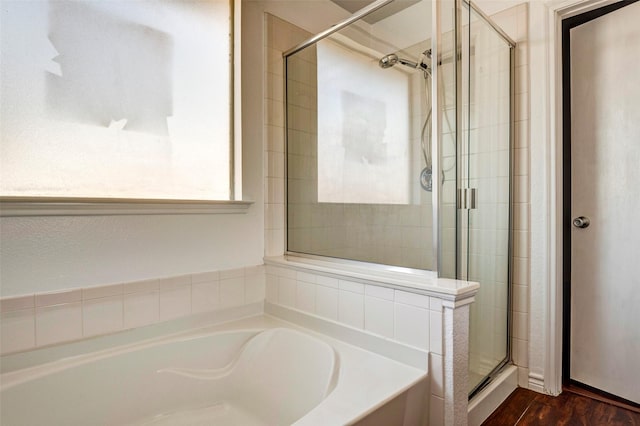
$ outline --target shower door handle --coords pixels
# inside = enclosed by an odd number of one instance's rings
[[[477,208],[477,188],[459,188],[457,191],[457,208],[465,210],[472,210]]]
[[[572,222],[573,226],[577,228],[587,228],[590,224],[590,220],[588,217],[580,216],[575,218],[574,218]]]

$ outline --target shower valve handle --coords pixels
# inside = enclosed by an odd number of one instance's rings
[[[590,220],[588,217],[580,216],[575,218],[574,218],[572,222],[573,226],[579,228],[587,228],[590,224]]]

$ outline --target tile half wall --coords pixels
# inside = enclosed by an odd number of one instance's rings
[[[184,275],[139,281],[70,289],[49,293],[41,293],[0,299],[0,354],[7,354],[121,331],[163,322],[192,315],[235,307],[264,301],[265,295],[265,277],[263,264],[249,267]]]

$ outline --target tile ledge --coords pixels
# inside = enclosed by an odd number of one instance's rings
[[[413,273],[401,271],[373,271],[363,266],[299,257],[288,255],[264,258],[264,264],[279,267],[284,267],[302,271],[312,271],[330,275],[345,277],[365,283],[436,297],[446,300],[457,301],[473,297],[476,293],[480,286],[478,282],[441,278],[436,277],[434,272],[430,272],[423,275],[417,272]]]

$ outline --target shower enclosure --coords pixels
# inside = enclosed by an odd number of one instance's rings
[[[471,309],[470,342],[470,393],[478,390],[509,358],[510,188],[513,88],[513,42],[480,11],[463,0],[434,2],[426,0],[380,0],[357,12],[350,18],[285,53],[286,111],[287,254],[298,256],[330,258],[337,262],[359,262],[371,269],[402,271],[410,274],[464,279],[480,282],[481,288]]]

